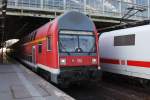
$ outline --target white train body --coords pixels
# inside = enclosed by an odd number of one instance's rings
[[[145,25],[143,26],[139,26],[137,27],[124,29],[112,31],[110,32],[106,32],[101,35],[99,40],[100,54],[100,60],[101,66],[103,71],[120,74],[146,79],[150,79],[150,25]]]

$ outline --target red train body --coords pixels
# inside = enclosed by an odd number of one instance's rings
[[[19,49],[23,62],[31,66],[35,69],[41,69],[47,72],[47,77],[49,77],[52,82],[57,83],[70,82],[82,80],[95,80],[100,78],[99,75],[100,71],[97,69],[100,69],[99,65],[98,42],[98,35],[95,26],[91,20],[85,15],[81,13],[75,11],[71,11],[64,14],[55,19],[51,22],[49,22],[46,24],[37,29],[27,36],[20,41],[21,45],[21,52]]]

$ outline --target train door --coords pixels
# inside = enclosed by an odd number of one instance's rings
[[[32,63],[34,63],[35,65],[36,61],[36,53],[35,46],[32,46]]]

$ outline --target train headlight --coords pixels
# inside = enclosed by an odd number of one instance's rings
[[[96,64],[97,63],[97,59],[95,58],[92,59],[92,64]]]
[[[98,70],[101,70],[101,68],[102,67],[98,66]]]
[[[63,65],[67,64],[66,63],[66,59],[65,58],[61,58],[60,60],[60,64]]]

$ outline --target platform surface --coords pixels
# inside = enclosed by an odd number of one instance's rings
[[[21,64],[14,60],[10,59],[5,59],[4,63],[2,64],[1,62],[0,67],[0,100],[74,100],[74,99],[66,94],[62,91],[55,87],[51,84],[43,79],[39,76],[25,67]]]

